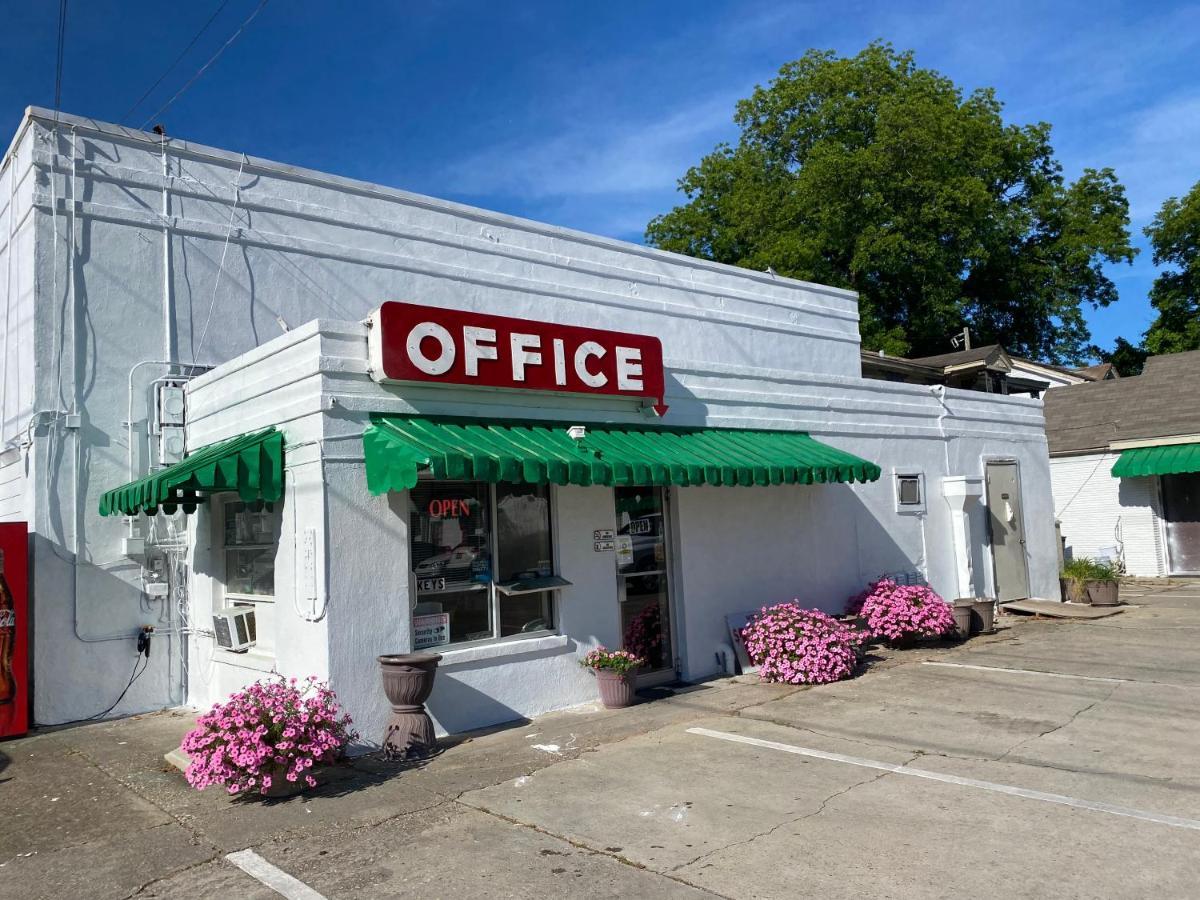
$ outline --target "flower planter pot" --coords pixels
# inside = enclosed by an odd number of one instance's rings
[[[971,632],[971,626],[973,615],[973,603],[967,604],[956,603],[952,609],[952,613],[954,618],[956,632],[959,639],[964,640],[970,636]]]
[[[634,673],[622,673],[607,669],[594,669],[601,702],[605,708],[611,709],[628,707],[634,703],[635,698],[633,681]]]
[[[1086,586],[1086,595],[1089,602],[1095,606],[1114,606],[1119,605],[1119,583],[1114,581],[1087,581]]]
[[[392,715],[385,732],[383,750],[386,759],[402,759],[429,756],[437,747],[432,721],[423,705],[431,694],[438,664],[442,658],[440,654],[395,654],[378,657],[384,690],[392,710]]]
[[[265,793],[256,796],[271,798],[284,798],[294,796],[299,794],[309,787],[302,774],[296,781],[288,781],[286,777],[286,768],[281,768],[271,773],[272,783]]]
[[[985,634],[990,634],[994,632],[995,601],[991,599],[977,599],[972,604],[972,622],[971,627],[972,633]]]

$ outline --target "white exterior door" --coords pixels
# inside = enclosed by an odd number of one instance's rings
[[[986,471],[988,515],[997,598],[1001,601],[1029,598],[1029,579],[1026,552],[1026,544],[1018,467],[1015,461],[996,461],[987,463]]]

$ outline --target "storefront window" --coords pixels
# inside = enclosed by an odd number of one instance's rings
[[[508,593],[512,582],[553,574],[549,494],[547,486],[438,481],[423,481],[409,492],[409,513],[411,558],[417,598],[413,611],[414,649],[486,640],[549,630],[553,627],[552,594],[546,591]]]

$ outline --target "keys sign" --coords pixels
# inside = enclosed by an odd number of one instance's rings
[[[372,314],[369,344],[372,375],[377,381],[437,383],[535,391],[610,395],[646,400],[661,417],[667,409],[663,402],[664,379],[661,342],[655,337],[396,302],[386,302]]]

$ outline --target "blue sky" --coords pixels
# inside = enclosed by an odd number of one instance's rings
[[[852,54],[877,37],[917,51],[919,63],[941,70],[965,88],[994,86],[1011,122],[1050,121],[1058,154],[1070,178],[1086,166],[1113,166],[1128,190],[1136,239],[1165,197],[1184,193],[1200,176],[1200,6],[1194,3],[888,3],[682,2],[407,2],[271,0],[235,44],[162,117],[170,133],[188,139],[630,240],[640,240],[648,219],[678,203],[675,180],[720,140],[737,138],[731,119],[735,101],[770,79],[781,64],[816,46]],[[64,111],[138,126],[182,86],[258,5],[259,0],[230,0],[196,46],[140,109],[126,114],[221,4],[216,0],[169,5],[138,0],[77,2],[70,7],[62,94]],[[0,0],[0,130],[13,131],[26,104],[53,105],[57,3]],[[1146,294],[1155,270],[1145,249],[1134,264],[1112,269],[1122,300],[1088,316],[1095,341],[1108,346],[1118,334],[1136,340],[1152,318]]]

